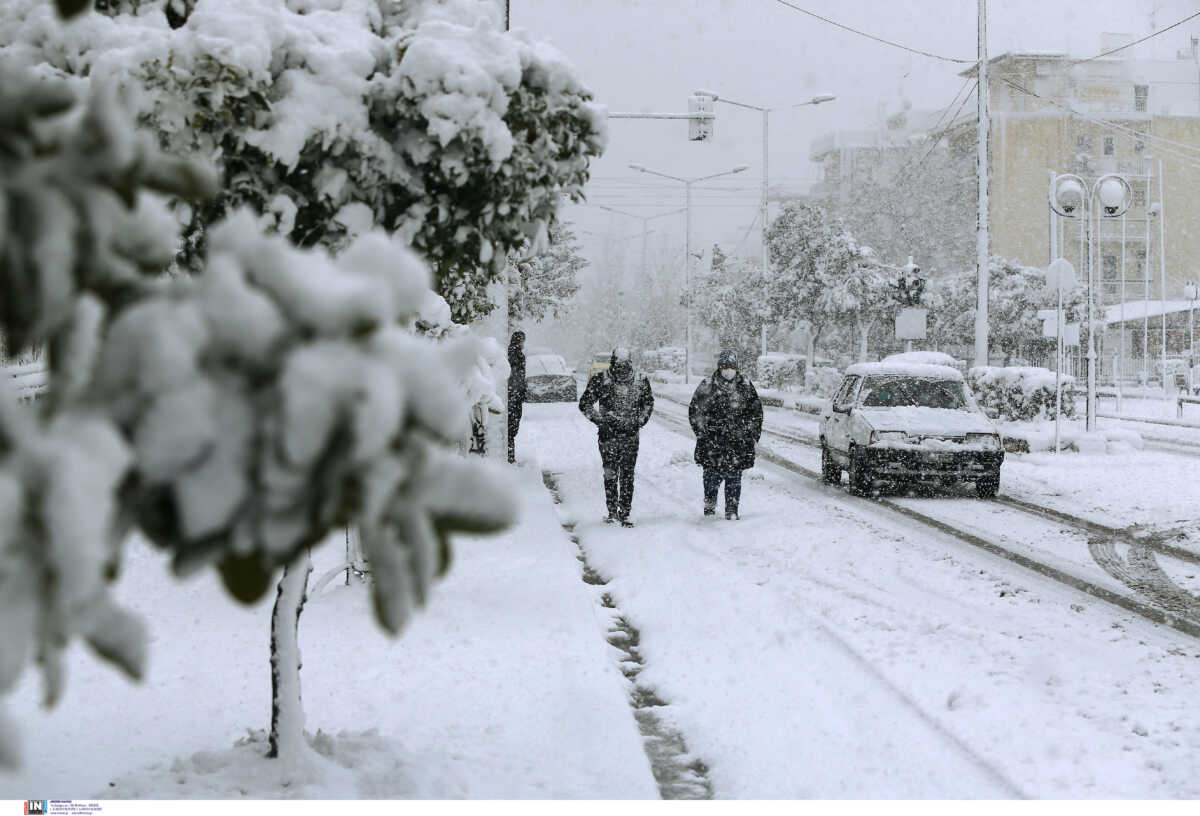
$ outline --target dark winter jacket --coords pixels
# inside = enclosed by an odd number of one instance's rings
[[[590,378],[579,402],[579,410],[599,428],[599,441],[604,442],[615,438],[635,436],[651,417],[654,402],[648,378],[635,370],[624,382],[614,376],[611,370],[598,372]]]
[[[738,373],[731,382],[715,372],[711,377],[702,381],[695,391],[689,407],[689,420],[696,437],[695,460],[698,465],[724,473],[731,473],[753,467],[755,459],[755,445],[761,435],[763,417],[762,404],[752,383]]]
[[[515,407],[518,412],[526,398],[526,357],[522,345],[524,338],[522,334],[519,339],[515,333],[508,347],[508,361],[510,369],[510,374],[508,380],[508,400],[510,407],[510,411]]]

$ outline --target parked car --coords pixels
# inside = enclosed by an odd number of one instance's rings
[[[526,402],[539,402],[574,401],[578,399],[578,389],[576,380],[561,356],[550,354],[530,355],[526,361]]]
[[[851,365],[845,372],[841,384],[820,418],[823,481],[839,484],[842,470],[847,470],[851,490],[866,494],[875,482],[931,482],[947,485],[965,481],[973,482],[980,498],[993,498],[998,491],[1004,451],[1000,434],[976,404],[960,372],[947,366],[886,361]]]
[[[607,370],[610,366],[612,352],[595,353],[587,364],[586,375],[589,380],[595,374]]]

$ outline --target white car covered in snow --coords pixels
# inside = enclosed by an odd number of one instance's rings
[[[851,490],[866,494],[875,482],[929,482],[947,485],[962,481],[973,481],[978,495],[986,499],[997,495],[1004,452],[1000,434],[975,403],[960,372],[947,366],[895,361],[851,365],[819,421],[823,479],[828,483],[839,484],[843,468],[848,473]]]

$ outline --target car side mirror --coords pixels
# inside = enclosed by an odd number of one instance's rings
[[[847,404],[833,404],[831,409],[835,412],[845,414],[850,414],[850,406]]]

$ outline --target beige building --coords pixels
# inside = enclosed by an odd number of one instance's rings
[[[1194,37],[1173,59],[1144,59],[1136,46],[1098,59],[1074,59],[1061,52],[1009,52],[989,59],[989,216],[991,253],[1030,266],[1045,266],[1052,257],[1052,246],[1074,264],[1081,278],[1087,273],[1086,248],[1081,253],[1082,221],[1051,216],[1047,199],[1051,173],[1075,173],[1091,184],[1107,172],[1124,174],[1133,189],[1133,204],[1123,218],[1101,218],[1095,229],[1096,298],[1099,315],[1125,315],[1126,331],[1114,316],[1100,354],[1110,377],[1114,358],[1127,379],[1146,368],[1152,378],[1163,356],[1162,313],[1167,313],[1166,356],[1183,357],[1190,344],[1187,316],[1179,309],[1185,282],[1200,279],[1200,39]],[[899,214],[894,203],[884,219],[857,218],[861,239],[869,243],[888,230],[901,230],[889,243],[921,243],[926,268],[974,266],[975,158],[977,154],[976,104],[972,97],[955,120],[938,124],[928,114],[907,111],[881,116],[874,130],[832,132],[814,143],[809,157],[823,167],[823,181],[813,188],[813,197],[847,213],[864,206],[858,191],[887,176],[903,176],[919,153],[917,178],[903,179],[907,185],[938,186],[927,199],[932,218]],[[1108,51],[1130,41],[1126,35],[1105,35],[1099,51]],[[961,76],[974,77],[974,67]]]
[[[1150,361],[1162,358],[1161,314],[1168,313],[1166,347],[1168,356],[1184,355],[1189,341],[1185,325],[1173,317],[1185,283],[1200,277],[1200,48],[1196,39],[1172,61],[1125,58],[1123,52],[1099,59],[1074,60],[1061,53],[1006,53],[989,61],[990,155],[989,201],[991,253],[1034,266],[1044,266],[1052,258],[1052,241],[1057,245],[1057,254],[1072,261],[1082,279],[1087,270],[1082,220],[1052,217],[1046,203],[1051,173],[1075,173],[1090,185],[1107,172],[1123,174],[1133,189],[1133,204],[1123,218],[1098,218],[1094,247],[1097,307],[1101,315],[1121,315],[1120,302],[1136,303],[1137,323],[1121,334],[1118,320],[1111,328],[1102,356],[1106,371],[1113,367],[1112,357],[1142,361],[1144,341],[1148,340]],[[960,118],[946,130],[953,153],[962,156],[976,153],[976,116]],[[1120,45],[1120,35],[1106,35],[1105,50]],[[1128,378],[1141,363],[1122,368]],[[975,76],[974,67],[961,75]]]

